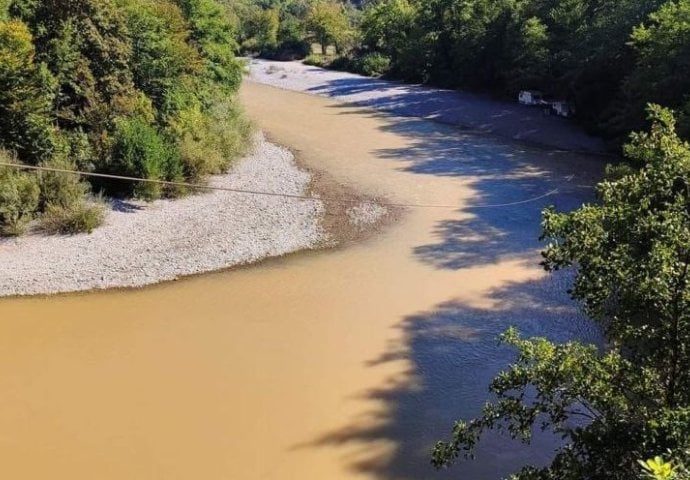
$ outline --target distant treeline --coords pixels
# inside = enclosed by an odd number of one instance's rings
[[[690,132],[690,101],[690,0],[372,0],[355,9],[351,3],[298,0],[246,1],[239,16],[245,20],[244,41],[261,43],[265,37],[279,45],[284,40],[326,42],[338,47],[339,56],[311,57],[310,62],[372,74],[380,74],[412,82],[423,82],[446,87],[482,90],[514,98],[519,90],[539,89],[554,98],[567,100],[575,107],[579,121],[598,133],[619,142],[630,132],[645,127],[645,105],[655,103],[676,109],[681,133],[687,137]],[[259,16],[274,29],[263,29]],[[262,12],[246,14],[254,8]]]
[[[241,81],[242,66],[235,57],[237,33],[231,10],[214,0],[0,0],[0,162],[14,162],[166,180],[202,180],[205,175],[223,171],[245,146],[248,128],[232,98]],[[156,184],[102,183],[86,184],[71,174],[23,173],[6,167],[0,170],[0,234],[19,234],[35,218],[50,232],[91,230],[100,220],[100,208],[90,200],[92,191],[151,199],[183,193],[179,190],[165,189]]]

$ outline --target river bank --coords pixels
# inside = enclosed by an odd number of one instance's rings
[[[539,265],[540,210],[549,204],[566,211],[592,199],[591,185],[600,175],[601,159],[530,149],[519,143],[459,133],[457,128],[420,119],[398,117],[247,81],[239,93],[248,115],[270,140],[293,149],[301,165],[313,172],[325,172],[343,188],[395,202],[454,206],[450,208],[410,208],[399,220],[366,241],[318,254],[295,255],[249,267],[196,276],[145,288],[34,298],[0,299],[0,420],[2,469],[7,477],[83,480],[215,479],[450,480],[461,475],[469,480],[504,478],[521,465],[549,461],[555,439],[537,434],[529,447],[497,436],[482,440],[477,460],[447,471],[433,471],[428,454],[435,441],[448,435],[455,419],[475,416],[487,399],[487,382],[514,358],[514,351],[496,345],[496,337],[512,324],[525,334],[560,340],[597,338],[597,331],[567,296],[568,277],[546,274]]]
[[[249,78],[256,82],[284,89],[327,97],[352,106],[365,107],[404,117],[416,117],[456,126],[462,129],[549,148],[594,154],[606,154],[606,144],[600,139],[589,135],[573,122],[559,117],[544,115],[541,108],[529,107],[467,92],[430,87],[368,77],[346,72],[329,70],[304,64],[298,61],[283,62],[254,58],[248,62]]]
[[[254,137],[253,153],[239,161],[229,174],[211,178],[210,186],[312,197],[312,201],[287,197],[244,194],[225,191],[211,191],[176,200],[161,200],[151,203],[136,201],[116,201],[109,204],[105,225],[92,233],[69,236],[50,236],[35,234],[24,237],[0,240],[0,296],[50,294],[121,287],[139,287],[190,275],[242,265],[298,251],[317,248],[350,238],[360,229],[359,222],[377,223],[379,217],[371,218],[371,206],[358,208],[359,203],[346,204],[338,215],[325,218],[324,213],[333,185],[298,166],[291,151],[268,142],[261,133]],[[354,200],[350,192],[341,190],[339,194]],[[348,223],[347,212],[355,212],[355,218]]]

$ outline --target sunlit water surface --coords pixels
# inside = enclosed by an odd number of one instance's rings
[[[363,243],[338,250],[301,254],[254,267],[197,277],[141,290],[0,301],[0,464],[6,479],[329,479],[496,479],[526,462],[545,462],[555,447],[553,439],[541,436],[530,448],[493,436],[482,443],[477,460],[440,473],[429,467],[429,449],[437,439],[447,435],[454,419],[476,415],[487,398],[487,382],[513,358],[511,350],[497,346],[496,336],[512,324],[528,335],[545,335],[558,340],[595,338],[594,330],[566,297],[567,278],[547,276],[539,265],[539,210],[549,203],[568,210],[589,199],[599,160],[536,150],[483,136],[464,136],[455,129],[412,118],[392,118],[321,99],[246,82],[241,95],[249,113],[271,138],[294,149],[302,162],[363,193],[381,196],[395,202],[458,205],[450,209],[410,209],[398,222]],[[559,192],[530,202],[555,188]]]

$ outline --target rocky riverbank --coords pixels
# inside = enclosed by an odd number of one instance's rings
[[[0,241],[0,296],[47,294],[119,287],[137,287],[195,274],[246,264],[267,258],[333,243],[329,229],[322,221],[325,205],[313,183],[313,175],[298,166],[290,150],[270,143],[260,134],[255,137],[253,153],[239,161],[229,174],[212,178],[209,184],[219,187],[294,195],[306,195],[309,199],[215,191],[194,195],[178,200],[160,200],[152,203],[119,201],[111,203],[104,226],[89,234],[69,236],[48,236],[36,234]],[[351,220],[354,225],[371,221],[368,211],[366,218]]]

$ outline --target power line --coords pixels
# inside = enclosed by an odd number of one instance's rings
[[[197,190],[222,191],[241,194],[288,198],[309,201],[316,201],[323,200],[318,197],[303,195],[245,189],[172,181],[100,173],[41,166],[37,166],[15,163],[0,162],[0,167],[5,167],[43,172],[63,173],[81,176],[144,183],[149,183],[170,186],[184,187]],[[424,208],[457,209],[462,205],[438,204],[420,204],[408,203],[376,202],[342,198],[328,200],[343,204],[351,204],[358,205],[364,203],[376,203],[384,206],[400,208]],[[559,192],[559,188],[555,188],[541,195],[520,201],[498,204],[491,204],[471,206],[465,208],[501,208],[529,203],[551,196]],[[573,176],[569,176],[566,181],[571,182]]]

